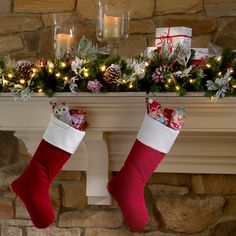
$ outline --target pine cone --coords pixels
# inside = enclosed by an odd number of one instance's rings
[[[25,60],[20,60],[16,62],[16,66],[15,64],[16,69],[20,75],[20,76],[24,76],[30,72],[32,68],[32,66],[30,62]]]
[[[120,66],[116,64],[111,64],[106,70],[103,76],[103,78],[106,82],[107,83],[111,84],[114,81],[118,79],[122,76],[122,72]]]

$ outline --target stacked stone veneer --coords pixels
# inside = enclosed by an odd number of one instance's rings
[[[236,48],[236,4],[235,0],[193,0],[189,1],[181,0],[129,0],[131,10],[130,37],[122,42],[120,46],[120,54],[124,56],[135,56],[141,53],[148,46],[154,46],[155,28],[165,26],[184,26],[191,27],[193,31],[192,47],[207,47],[210,41],[220,46]],[[53,13],[56,13],[57,17],[63,17],[66,19],[74,17],[78,24],[78,30],[79,36],[85,35],[95,41],[96,0],[43,0],[39,1],[25,0],[0,0],[0,55],[10,55],[17,59],[26,58],[32,60],[43,57],[46,58],[53,54],[53,45],[52,41],[53,35]]]
[[[236,175],[213,175],[156,173],[150,179],[145,190],[146,200],[151,218],[150,225],[141,233],[132,233],[127,230],[123,222],[121,213],[114,202],[112,206],[88,206],[86,196],[86,176],[85,172],[61,171],[53,183],[50,192],[52,203],[57,216],[54,224],[47,229],[39,230],[33,227],[28,214],[21,202],[11,191],[9,186],[13,179],[20,175],[26,166],[28,165],[29,159],[24,157],[19,160],[12,161],[13,156],[19,156],[11,150],[18,150],[17,140],[10,134],[7,136],[5,132],[0,133],[1,135],[0,150],[5,150],[1,155],[1,159],[5,160],[0,169],[0,236],[108,236],[125,236],[129,235],[152,236],[235,236],[236,230]]]

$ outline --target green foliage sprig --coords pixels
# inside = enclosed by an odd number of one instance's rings
[[[220,98],[229,95],[231,96],[236,95],[236,53],[229,49],[224,49],[221,56],[218,55],[204,58],[196,63],[193,59],[194,52],[188,50],[181,45],[177,45],[172,55],[166,47],[159,51],[155,49],[148,58],[141,56],[134,59],[125,59],[117,55],[111,55],[106,48],[100,48],[83,36],[79,44],[76,52],[68,52],[59,58],[53,58],[45,60],[40,60],[34,63],[23,60],[17,61],[12,60],[8,57],[0,58],[0,92],[12,92],[16,98],[29,99],[31,92],[39,92],[51,97],[56,92],[91,92],[95,93],[104,92],[123,92],[130,91],[163,92],[175,92],[180,95],[184,95],[188,92],[204,92],[206,96]]]

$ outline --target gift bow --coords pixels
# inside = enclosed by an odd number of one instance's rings
[[[166,38],[166,42],[168,47],[170,51],[170,53],[172,53],[173,45],[173,38],[179,37],[192,38],[191,36],[184,34],[170,35],[170,28],[172,27],[168,27],[168,31],[166,34],[166,32],[160,36],[159,37],[155,37],[155,38],[160,40],[160,42],[156,45],[158,49],[159,47],[157,46],[161,45],[159,46],[163,46],[164,42],[165,44],[165,40]]]

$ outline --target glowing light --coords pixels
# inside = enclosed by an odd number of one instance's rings
[[[235,84],[233,85],[231,86],[236,89],[236,84]]]
[[[89,77],[89,69],[87,68],[83,68],[83,71],[84,77],[87,77],[85,78]]]
[[[207,69],[208,68],[211,68],[211,65],[210,64],[206,64]]]
[[[232,69],[230,69],[230,73],[233,73],[235,71]]]
[[[63,69],[64,68],[66,67],[66,63],[65,62],[61,62],[60,65]]]
[[[222,72],[218,72],[218,76],[221,76],[222,74]]]
[[[216,60],[218,61],[221,61],[222,57],[220,56],[218,57],[217,58]]]
[[[132,87],[133,89],[133,84],[131,82],[129,85],[130,90]]]
[[[25,80],[24,79],[20,79],[20,83],[23,84],[25,83]]]
[[[9,72],[8,76],[10,79],[13,78],[13,75],[10,73]]]
[[[122,81],[125,85],[126,81],[124,78]]]
[[[103,64],[100,68],[100,69],[103,73],[106,69],[106,66],[104,65]]]
[[[55,74],[58,79],[61,75],[59,72]]]
[[[165,87],[168,88],[169,88],[168,84],[165,84]]]
[[[48,69],[49,73],[53,73],[53,70],[50,68]]]
[[[145,62],[145,66],[148,67],[149,65],[149,63],[147,62]]]
[[[48,67],[51,69],[54,68],[54,64],[53,63],[49,61],[48,63]]]
[[[213,96],[211,96],[210,99],[211,102],[214,102],[215,101],[215,97]]]
[[[85,78],[89,77],[89,74],[86,70],[84,73],[84,77],[87,77]]]
[[[171,83],[172,79],[170,78],[166,81],[169,83]]]
[[[43,91],[41,88],[37,91],[40,93]]]
[[[176,86],[176,90],[179,91],[180,89],[180,87],[178,86]]]
[[[33,73],[36,73],[38,71],[36,70],[38,69],[34,68],[32,69]]]
[[[194,80],[192,79],[189,80],[190,83],[194,83]]]
[[[63,79],[66,81],[68,81],[68,77],[66,75]]]

